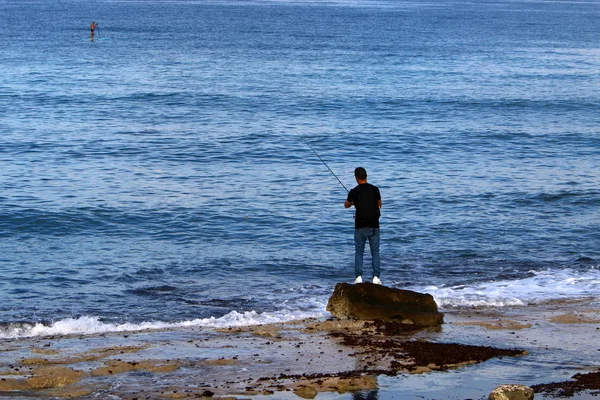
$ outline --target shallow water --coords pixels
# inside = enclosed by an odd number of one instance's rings
[[[442,307],[505,306],[598,295],[600,289],[598,212],[600,206],[599,149],[600,62],[598,2],[466,2],[458,0],[349,2],[257,1],[62,1],[4,1],[0,6],[2,51],[0,59],[0,260],[0,320],[4,337],[34,334],[99,332],[169,324],[234,325],[325,315],[325,303],[336,282],[353,280],[352,212],[341,207],[347,192],[303,140],[311,145],[348,189],[354,185],[352,170],[362,164],[383,195],[382,226],[383,281],[387,285],[431,292]],[[95,41],[90,43],[88,26],[93,19],[101,25]]]

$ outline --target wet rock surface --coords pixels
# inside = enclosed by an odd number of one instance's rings
[[[397,321],[358,321],[329,319],[324,321],[308,320],[298,324],[279,324],[227,329],[204,338],[192,332],[187,340],[163,340],[142,344],[137,341],[142,334],[110,339],[121,340],[121,345],[76,351],[58,347],[59,342],[48,343],[43,353],[36,348],[22,349],[24,355],[7,369],[0,366],[0,393],[35,393],[35,398],[91,398],[99,393],[109,393],[123,399],[147,399],[200,398],[229,399],[253,395],[273,395],[279,392],[292,392],[302,398],[313,398],[324,391],[342,393],[377,389],[379,375],[393,376],[402,373],[423,373],[435,370],[445,370],[483,361],[493,357],[524,355],[524,351],[450,343],[434,343],[414,339],[414,334],[426,328]],[[173,355],[173,359],[157,359],[153,357],[155,348]]]
[[[443,314],[438,311],[438,307],[431,295],[407,290],[397,289],[369,283],[355,284],[340,283],[335,286],[334,292],[328,301],[327,310],[336,317],[342,319],[373,320],[393,320],[421,326],[437,326],[443,323]]]
[[[364,370],[368,370],[373,366],[377,365],[377,372],[381,374],[393,375],[403,372],[427,372],[433,370],[445,370],[488,360],[495,357],[511,356],[510,357],[526,355],[526,351],[514,349],[500,349],[487,346],[477,346],[454,343],[438,343],[416,340],[408,340],[404,337],[394,337],[401,332],[414,331],[418,329],[415,325],[386,321],[375,321],[365,324],[365,329],[354,332],[342,332],[332,333],[331,336],[339,338],[340,344],[362,350],[352,355],[359,357]]]
[[[533,385],[532,388],[535,393],[550,395],[559,398],[566,398],[571,397],[580,392],[587,391],[594,396],[600,396],[600,371],[581,374],[577,374],[572,377],[573,380],[543,384]]]

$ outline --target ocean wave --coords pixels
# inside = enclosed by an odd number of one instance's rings
[[[258,313],[254,311],[241,312],[233,311],[219,318],[211,317],[171,323],[158,321],[152,321],[137,323],[110,323],[101,321],[101,317],[93,316],[83,316],[76,318],[68,318],[50,323],[9,323],[0,325],[0,339],[8,339],[36,337],[80,335],[91,335],[108,333],[129,332],[195,327],[214,328],[222,328],[257,325],[271,323],[277,323],[308,318],[316,318],[325,316],[327,312],[309,311],[287,311],[282,311]]]
[[[432,286],[403,287],[403,288],[431,294],[441,309],[454,309],[512,307],[551,303],[558,301],[574,301],[598,298],[600,291],[600,269],[598,265],[592,265],[583,270],[568,268],[563,269],[531,270],[524,277],[516,279],[512,278],[444,287]],[[77,318],[65,318],[52,322],[16,322],[0,324],[0,339],[77,335],[91,335],[109,333],[184,328],[190,327],[209,328],[224,328],[284,322],[307,318],[320,318],[330,316],[325,307],[328,294],[309,290],[291,301],[282,301],[280,309],[266,312],[248,311],[231,311],[220,317],[197,318],[171,322],[157,320],[138,322],[108,322],[97,316],[81,316]],[[390,286],[395,287],[394,283],[390,281]]]
[[[594,298],[600,294],[600,270],[595,265],[586,271],[578,271],[571,269],[556,270],[530,271],[527,277],[521,279],[492,281],[471,285],[461,285],[446,287],[429,286],[413,289],[431,294],[441,308],[499,307],[521,306],[541,304],[549,301]]]
[[[13,205],[9,205],[0,210],[0,236],[31,235],[39,236],[52,235],[63,236],[71,234],[81,234],[100,233],[113,236],[127,236],[147,234],[160,238],[166,238],[179,237],[198,221],[206,223],[211,222],[209,217],[205,221],[198,217],[196,211],[179,207],[169,210],[149,208],[145,209],[133,209],[102,207],[72,207],[52,210],[40,208],[22,207]]]
[[[516,202],[521,205],[526,205],[526,206],[540,203],[545,204],[557,203],[560,204],[580,206],[594,206],[600,203],[600,197],[599,199],[600,192],[596,190],[576,190],[568,191],[563,190],[555,192],[544,192],[536,194],[523,196],[516,195]]]

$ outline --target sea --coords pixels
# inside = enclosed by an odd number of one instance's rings
[[[557,301],[599,300],[600,290],[600,0],[0,0],[0,339],[103,333],[177,327],[231,327],[329,316],[325,306],[337,283],[354,281],[353,210],[344,208],[347,191],[356,185],[353,169],[362,165],[382,195],[381,237],[382,281],[386,286],[431,293],[442,311],[523,307]],[[370,256],[367,248],[364,279],[371,280]],[[98,23],[93,41],[90,37],[91,21]]]

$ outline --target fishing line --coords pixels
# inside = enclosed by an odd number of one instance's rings
[[[331,173],[337,180],[346,191],[349,192],[349,191],[346,187],[338,177],[321,157],[314,149],[305,139],[304,137],[297,133],[296,133],[303,141],[314,153],[327,168]]]

